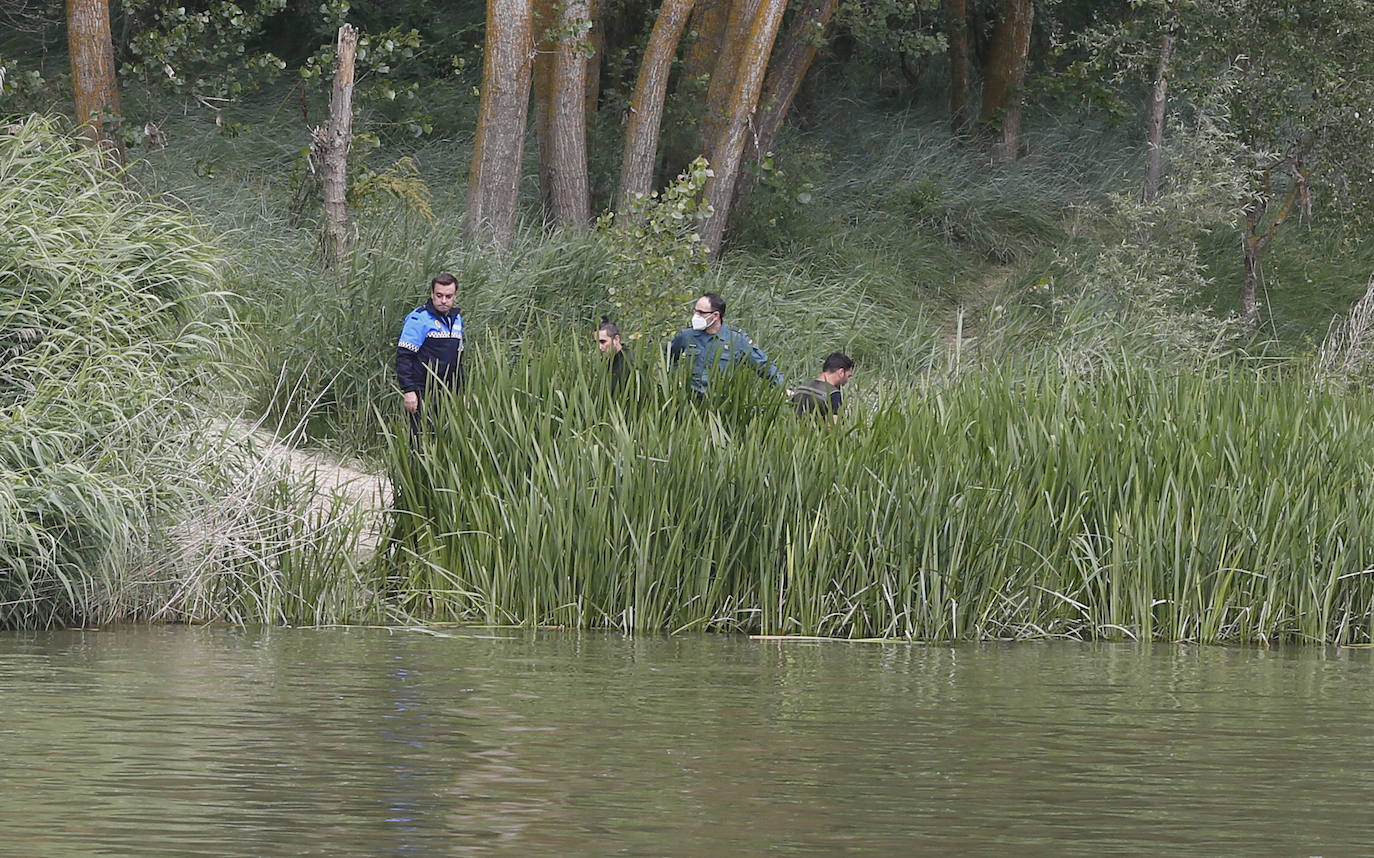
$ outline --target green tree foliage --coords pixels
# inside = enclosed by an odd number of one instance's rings
[[[710,173],[704,158],[698,158],[674,181],[661,191],[632,201],[624,214],[605,213],[597,222],[598,230],[609,246],[611,259],[607,292],[618,322],[629,340],[654,342],[670,334],[681,320],[686,303],[691,300],[695,280],[706,270],[707,254],[697,230],[710,209],[700,196]]]

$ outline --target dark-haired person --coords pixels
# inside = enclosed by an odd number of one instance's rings
[[[695,301],[690,326],[676,334],[669,346],[670,360],[674,368],[685,353],[692,357],[691,388],[698,395],[705,395],[711,377],[715,374],[733,370],[739,363],[747,363],[762,377],[782,388],[784,380],[777,368],[745,332],[724,322],[726,303],[719,295],[707,292]]]
[[[629,362],[618,325],[604,314],[597,330],[597,340],[601,354],[608,357],[612,391],[616,391],[625,383],[629,373]]]
[[[853,377],[854,361],[842,352],[834,352],[827,356],[818,377],[797,386],[790,400],[800,415],[830,416],[837,423],[842,406],[842,398],[840,390]]]
[[[441,273],[431,280],[429,300],[406,316],[397,346],[395,364],[398,383],[403,395],[404,407],[410,416],[412,429],[418,432],[421,404],[424,399],[438,389],[459,390],[464,380],[462,361],[464,346],[463,318],[456,306],[457,282],[453,274]]]

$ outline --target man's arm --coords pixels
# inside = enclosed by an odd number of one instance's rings
[[[680,331],[671,340],[667,350],[668,354],[670,369],[675,369],[679,360],[686,349],[687,345],[687,333],[684,331]]]
[[[395,358],[395,367],[398,384],[402,392],[406,410],[414,414],[418,407],[418,394],[424,387],[425,369],[418,356],[418,351],[424,340],[423,323],[412,314],[407,318],[398,341]]]
[[[749,359],[760,376],[778,386],[785,386],[784,377],[762,349],[750,339],[748,341],[750,348]]]

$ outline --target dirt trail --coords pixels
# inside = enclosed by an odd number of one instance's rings
[[[290,442],[246,421],[236,420],[228,427],[227,434],[249,440],[265,462],[288,469],[292,474],[314,484],[312,511],[328,512],[336,495],[361,514],[366,526],[359,538],[358,549],[363,556],[371,556],[379,546],[385,512],[392,500],[390,483],[384,475],[363,470],[354,463],[348,463],[324,451],[305,450],[294,447]]]

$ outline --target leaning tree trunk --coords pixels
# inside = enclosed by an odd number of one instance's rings
[[[717,253],[722,243],[740,167],[745,142],[758,101],[767,65],[782,17],[788,0],[761,0],[758,11],[747,37],[741,45],[733,46],[740,60],[734,86],[724,114],[727,122],[719,138],[711,147],[713,176],[707,179],[704,195],[713,210],[702,223],[701,237],[709,253]]]
[[[623,216],[627,215],[631,204],[637,197],[646,196],[652,191],[654,168],[664,105],[671,68],[681,35],[695,0],[663,0],[642,59],[631,102],[625,137],[617,210]]]
[[[1162,174],[1163,152],[1163,139],[1167,107],[1167,93],[1168,71],[1174,47],[1174,35],[1167,31],[1162,37],[1157,74],[1153,89],[1148,119],[1148,142],[1141,198],[1143,202],[1150,203],[1157,197]]]
[[[324,213],[323,254],[326,265],[335,266],[346,258],[350,243],[349,218],[346,199],[348,154],[351,147],[352,127],[352,100],[354,85],[354,72],[358,34],[353,26],[346,24],[338,29],[337,52],[330,106],[330,117],[322,138],[322,178],[324,198]]]
[[[1276,235],[1292,212],[1295,205],[1301,205],[1309,196],[1308,174],[1303,165],[1303,160],[1312,145],[1312,138],[1308,137],[1274,165],[1263,171],[1262,181],[1265,192],[1254,197],[1245,207],[1243,241],[1242,323],[1246,332],[1251,335],[1257,331],[1259,322],[1258,283],[1263,252]],[[1286,165],[1290,174],[1290,185],[1284,200],[1265,228],[1261,231],[1268,213],[1273,170]]]
[[[826,32],[839,0],[810,0],[796,16],[778,46],[765,80],[754,134],[746,139],[745,163],[757,163],[772,150],[779,132],[810,67],[823,42]],[[738,182],[732,211],[738,211],[747,201],[756,183],[756,178],[742,175]]]
[[[951,132],[958,137],[968,133],[971,122],[971,109],[969,104],[971,71],[967,0],[943,0],[942,5],[947,35],[951,82],[950,91]]]
[[[760,16],[763,0],[733,0],[715,60],[709,72],[706,108],[699,130],[699,151],[714,164],[716,157],[713,147],[718,144],[731,120],[731,101],[741,63],[757,59],[750,57],[746,61],[746,48]],[[766,55],[761,60],[766,65],[768,59]]]
[[[116,167],[125,163],[121,129],[121,110],[113,51],[108,0],[67,0],[68,37],[76,118],[83,134],[92,146],[98,147]]]
[[[983,105],[979,118],[979,125],[983,134],[992,141],[992,154],[995,161],[1002,163],[1014,162],[1019,152],[1022,90],[1026,73],[1034,13],[1033,0],[1006,0],[1001,17],[992,38],[985,74]]]
[[[729,20],[731,0],[702,0],[695,4],[690,20],[690,32],[694,34],[684,47],[682,76],[688,81],[698,81],[710,74],[722,47],[726,26]]]
[[[519,185],[531,81],[532,25],[532,0],[489,0],[487,10],[485,54],[481,99],[470,178],[465,230],[469,238],[488,242],[504,250],[513,242],[516,222]]]

